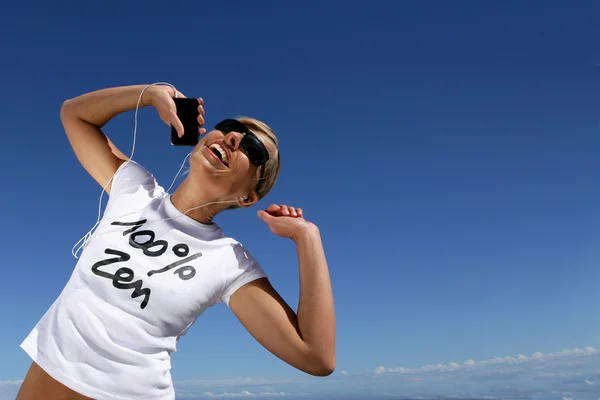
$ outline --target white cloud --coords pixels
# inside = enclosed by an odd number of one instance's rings
[[[0,381],[0,387],[10,386],[21,385],[23,381],[24,380],[3,380],[5,381]]]
[[[388,372],[389,369],[385,369],[387,368],[383,366],[380,366],[375,369],[374,373],[378,375],[379,374],[385,373]]]
[[[268,385],[277,384],[292,383],[293,381],[289,379],[279,379],[257,378],[227,378],[229,379],[195,380],[184,380],[175,382],[179,385],[202,387],[233,387],[255,385]]]
[[[558,352],[545,354],[538,352],[534,352],[530,358],[520,354],[515,358],[510,356],[502,357],[497,357],[490,359],[477,362],[470,360],[465,361],[462,366],[452,361],[447,365],[440,364],[434,365],[427,365],[423,367],[415,368],[408,368],[402,367],[390,368],[382,366],[377,367],[374,371],[374,375],[380,375],[388,373],[407,374],[415,374],[437,372],[443,372],[452,371],[469,367],[484,366],[489,366],[507,364],[516,364],[539,361],[556,360],[568,357],[578,357],[599,354],[598,350],[588,346],[584,349],[563,350]]]
[[[470,359],[461,363],[455,362],[411,368],[378,366],[370,375],[372,384],[365,378],[362,383],[373,391],[382,388],[398,397],[415,399],[419,398],[479,398],[492,397],[497,399],[506,398],[526,398],[538,400],[559,400],[563,397],[575,400],[599,400],[596,382],[600,381],[600,351],[590,347],[585,347],[548,353],[536,352],[528,356],[523,355],[498,357],[477,361]]]
[[[296,400],[300,398],[313,400],[342,398],[351,399],[369,398],[376,399],[380,396],[417,399],[446,398],[512,399],[555,400],[598,400],[598,383],[600,379],[600,351],[590,347],[547,353],[536,352],[528,356],[523,355],[496,357],[485,360],[452,361],[445,364],[427,365],[415,368],[378,366],[374,371],[356,372],[340,369],[336,375],[324,378],[310,376],[298,373],[289,378],[258,378],[200,379],[174,382],[178,398],[192,400],[250,398],[254,400],[268,400],[274,398]],[[14,400],[22,381],[0,381],[0,400]]]
[[[289,393],[283,392],[268,392],[254,393],[244,390],[242,392],[236,393],[227,392],[223,393],[218,393],[204,392],[203,396],[211,398],[224,398],[245,397],[280,397],[289,396]]]
[[[23,381],[21,380],[5,380],[0,382],[0,400],[14,400]]]

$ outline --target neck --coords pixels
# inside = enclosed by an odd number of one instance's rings
[[[226,204],[215,204],[205,205],[205,204],[219,201],[218,196],[212,196],[192,181],[186,178],[177,188],[171,197],[172,204],[181,212],[193,219],[204,224],[211,224],[213,219],[218,213],[226,208]]]

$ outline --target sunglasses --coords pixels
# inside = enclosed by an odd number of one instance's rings
[[[257,136],[242,123],[240,121],[233,119],[225,119],[217,124],[214,129],[222,132],[225,134],[232,132],[237,132],[244,135],[240,143],[240,148],[248,157],[253,164],[258,167],[263,166],[269,160],[269,154],[267,149]]]

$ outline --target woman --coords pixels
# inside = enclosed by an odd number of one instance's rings
[[[225,302],[250,334],[268,350],[287,363],[311,375],[324,376],[331,374],[335,365],[335,314],[328,270],[318,228],[304,219],[301,209],[283,205],[272,205],[257,213],[274,234],[293,240],[297,248],[301,289],[297,315],[284,301],[270,284],[259,264],[242,245],[225,235],[212,219],[225,209],[252,206],[272,189],[279,170],[279,156],[276,137],[266,124],[250,118],[224,121],[210,132],[200,128],[201,139],[190,156],[190,172],[172,195],[159,186],[150,173],[121,153],[100,129],[117,114],[135,109],[137,104],[154,107],[164,122],[175,127],[181,137],[183,127],[177,116],[173,97],[185,97],[168,85],[122,87],[100,90],[66,101],[61,110],[61,119],[76,156],[88,172],[110,195],[101,223],[82,254],[64,290],[20,346],[34,359],[19,392],[17,400],[123,399],[173,399],[175,395],[170,374],[170,352],[175,351],[177,342],[203,311],[216,303]],[[203,100],[199,99],[199,125],[204,126]]]

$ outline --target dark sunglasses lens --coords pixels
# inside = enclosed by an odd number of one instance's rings
[[[244,149],[250,160],[254,165],[259,166],[263,165],[267,162],[269,157],[268,152],[264,145],[257,137],[252,134],[244,136],[242,140],[241,145],[243,149]]]
[[[268,161],[269,157],[268,151],[264,145],[244,124],[237,120],[233,119],[227,119],[222,121],[215,126],[215,129],[222,131],[226,134],[233,131],[236,132],[243,133],[244,135],[240,145],[252,163],[257,166],[262,166]]]
[[[236,120],[228,119],[221,122],[215,126],[215,129],[223,131],[224,133],[228,133],[233,131],[246,134],[251,133],[246,126],[242,123]]]

